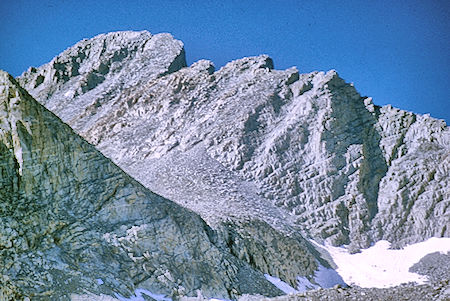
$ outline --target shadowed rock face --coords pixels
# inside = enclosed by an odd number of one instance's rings
[[[20,300],[27,295],[33,300],[55,299],[64,300],[75,294],[129,295],[136,287],[171,296],[186,295],[196,295],[198,290],[208,297],[230,298],[245,293],[263,293],[275,296],[279,291],[264,279],[264,275],[229,253],[227,248],[222,247],[215,234],[198,215],[153,193],[131,178],[37,102],[7,74],[1,70],[0,78],[0,300]]]
[[[355,250],[379,239],[388,239],[397,246],[420,241],[432,236],[449,236],[449,160],[450,131],[445,122],[389,107],[376,107],[370,98],[361,97],[352,85],[345,83],[335,71],[301,74],[294,68],[283,71],[274,70],[272,60],[266,56],[244,58],[230,63],[216,72],[211,62],[202,60],[184,69],[181,43],[164,34],[151,37],[149,33],[126,32],[103,35],[79,43],[61,54],[48,64],[26,72],[18,78],[34,96],[129,174],[147,187],[197,212],[213,227],[220,228],[223,221],[246,219],[263,220],[282,233],[301,233],[336,245],[349,244]],[[84,85],[84,74],[98,73],[101,64],[110,66],[101,73],[104,79],[94,80],[87,90],[76,88]],[[63,70],[81,70],[73,75],[57,76],[56,62],[65,62]],[[81,55],[81,63],[72,63]],[[113,60],[118,50],[120,60]],[[82,50],[91,44],[89,51]]]

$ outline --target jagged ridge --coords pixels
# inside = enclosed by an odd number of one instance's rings
[[[54,62],[67,61],[63,70],[71,70],[72,58],[77,56],[77,48],[71,48],[54,59],[51,63],[25,73],[18,79],[33,95],[128,173],[147,187],[199,213],[210,224],[222,234],[224,221],[263,220],[283,236],[295,233],[299,242],[304,243],[298,233],[335,244],[350,244],[355,251],[379,239],[387,239],[398,246],[423,240],[432,236],[450,236],[448,227],[450,198],[448,187],[449,130],[445,122],[388,107],[376,107],[370,98],[360,96],[353,86],[341,79],[335,71],[301,74],[294,68],[283,71],[273,69],[273,61],[267,56],[244,58],[230,63],[216,72],[211,62],[202,60],[184,69],[182,44],[163,34],[164,39],[144,53],[130,51],[104,75],[105,80],[86,91],[75,89],[83,83],[83,75],[74,75],[67,81],[54,76]],[[136,41],[130,37],[138,33],[123,32],[99,36],[81,43],[96,45],[103,41],[113,50],[119,44],[126,48],[144,49],[150,34],[140,33],[144,38]],[[87,74],[96,70],[92,63],[110,60],[87,55],[80,68]],[[130,68],[142,64],[151,70],[155,63],[162,67],[156,72]],[[273,272],[292,283],[291,276],[282,268]],[[91,53],[101,53],[100,46]],[[37,86],[39,76],[45,79]]]

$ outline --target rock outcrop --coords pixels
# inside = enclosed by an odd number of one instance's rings
[[[32,67],[18,80],[21,86],[29,91],[33,91],[33,96],[39,100],[47,99],[43,104],[53,112],[64,112],[64,116],[58,116],[64,121],[74,125],[81,116],[85,117],[78,122],[77,127],[93,125],[99,116],[95,114],[99,106],[104,109],[110,105],[109,99],[122,98],[123,91],[141,85],[149,80],[157,78],[178,70],[186,65],[183,45],[180,41],[174,40],[170,34],[164,34],[152,35],[146,31],[140,32],[120,32],[100,35],[90,40],[83,40],[56,57],[49,63],[37,69]],[[109,108],[111,114],[115,113],[115,108]],[[76,101],[63,101],[76,99]],[[92,102],[93,98],[97,102]]]
[[[233,61],[216,72],[212,62],[202,60],[186,68],[181,43],[166,35],[151,36],[147,33],[122,32],[103,35],[79,43],[61,54],[48,64],[26,71],[18,80],[41,102],[133,177],[149,188],[197,212],[212,226],[219,229],[223,221],[247,219],[263,220],[282,234],[295,233],[337,245],[348,244],[355,250],[380,239],[387,239],[398,246],[423,240],[432,236],[450,236],[448,225],[450,200],[449,179],[450,130],[443,121],[386,106],[378,108],[368,97],[363,97],[334,71],[301,74],[294,68],[282,71],[273,69],[273,61],[267,56],[251,57]],[[84,84],[91,74],[101,74],[101,79]]]
[[[261,293],[274,296],[280,292],[265,279],[262,273],[230,253],[226,244],[219,241],[218,236],[197,214],[151,192],[122,171],[53,114],[38,103],[5,72],[0,71],[0,293],[0,300],[20,300],[28,298],[32,300],[65,300],[87,295],[128,296],[137,288],[143,288],[155,293],[170,296],[196,296],[199,289],[207,297],[232,298],[244,293]]]
[[[260,296],[242,296],[238,301],[316,301],[329,300],[352,301],[359,300],[363,301],[368,300],[385,300],[408,301],[421,301],[425,300],[442,301],[447,301],[450,297],[450,282],[447,280],[432,284],[415,285],[413,284],[405,284],[390,288],[363,288],[355,286],[342,288],[338,286],[334,288],[314,290],[302,293],[292,294],[271,298]],[[182,301],[205,301],[201,298],[183,298]]]

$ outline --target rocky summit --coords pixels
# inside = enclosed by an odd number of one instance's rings
[[[335,71],[301,74],[294,68],[282,71],[274,69],[272,59],[266,56],[250,57],[233,61],[216,72],[212,62],[201,60],[186,68],[182,43],[165,34],[152,36],[146,32],[123,32],[103,35],[76,44],[42,67],[31,69],[19,77],[19,81],[32,95],[143,185],[199,213],[210,223],[236,216],[246,215],[288,225],[315,239],[328,241],[335,245],[350,244],[356,248],[367,247],[376,240],[387,239],[399,245],[421,241],[431,236],[450,236],[450,212],[449,167],[450,131],[443,121],[393,108],[375,106],[370,98],[362,97],[351,84],[347,84]]]
[[[5,265],[2,275],[6,294],[54,294],[79,296],[130,295],[137,287],[169,296],[196,296],[234,298],[247,294],[274,296],[282,293],[266,280],[273,276],[296,288],[302,280],[314,288],[334,286],[338,281],[322,285],[316,276],[325,269],[331,271],[335,265],[317,244],[346,245],[351,253],[386,239],[395,249],[433,237],[450,237],[450,130],[444,121],[387,106],[379,107],[368,97],[361,96],[352,84],[346,83],[335,70],[302,74],[295,68],[276,70],[272,59],[265,55],[234,60],[218,70],[211,61],[201,60],[187,67],[183,44],[168,34],[153,34],[143,31],[107,33],[81,41],[41,67],[31,67],[14,81],[5,75],[2,97],[2,180],[1,205],[6,247],[0,248]],[[33,272],[29,278],[22,278],[18,262]],[[17,249],[23,244],[11,241],[30,236],[26,250]],[[51,273],[63,270],[69,271],[59,278]],[[31,96],[61,119],[57,118],[34,101]],[[42,278],[45,273],[54,278]]]

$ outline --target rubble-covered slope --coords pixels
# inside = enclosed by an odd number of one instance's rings
[[[134,40],[135,33],[123,32],[99,36],[80,44],[91,45],[90,53],[104,53],[83,57],[79,73],[66,80],[54,75],[70,73],[79,52],[78,44],[58,56],[50,63],[25,73],[18,78],[33,95],[128,173],[147,187],[201,214],[210,225],[220,224],[222,220],[262,219],[282,233],[302,233],[318,240],[326,240],[335,245],[350,244],[353,249],[369,246],[374,240],[387,239],[398,246],[423,240],[433,236],[450,236],[450,230],[447,226],[450,216],[449,174],[450,132],[444,121],[387,107],[376,107],[370,98],[363,97],[334,71],[299,74],[295,68],[282,71],[273,69],[272,60],[266,56],[251,57],[233,61],[216,72],[211,62],[202,60],[187,68],[179,55],[180,43],[168,37],[150,49],[144,40]],[[148,49],[142,53],[129,50],[123,58],[113,63],[114,68],[109,68],[100,84],[93,83],[88,90],[79,89],[73,92],[94,69],[93,62],[108,65],[115,50],[121,47],[128,49]],[[153,73],[129,67],[141,64],[144,53],[147,58],[144,64],[149,67],[164,60],[166,70]],[[65,62],[63,67],[55,67],[55,62]]]
[[[355,286],[345,288],[337,286],[335,288],[314,290],[302,293],[292,294],[271,298],[260,296],[242,296],[238,301],[321,301],[325,300],[352,301],[359,300],[363,301],[370,300],[385,301],[385,300],[408,301],[421,301],[425,300],[442,301],[447,301],[450,297],[450,283],[447,279],[440,282],[432,284],[413,285],[409,283],[390,288],[363,288]],[[205,301],[200,298],[184,298],[183,301]]]
[[[34,300],[65,300],[80,294],[129,295],[137,288],[143,288],[159,294],[196,296],[198,290],[208,297],[230,298],[245,293],[262,293],[274,296],[280,292],[266,280],[261,272],[253,269],[247,264],[233,256],[216,235],[198,215],[149,191],[126,174],[75,133],[72,129],[38,103],[5,72],[0,71],[0,296],[0,300],[20,300],[26,296]]]

